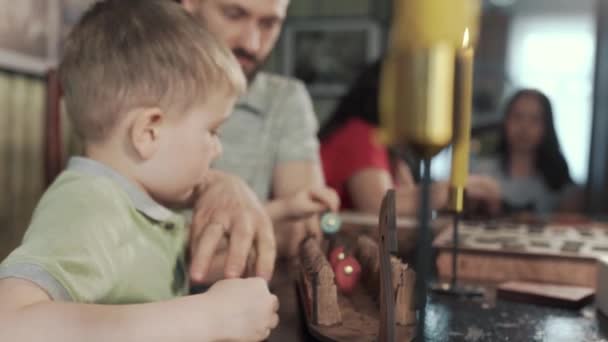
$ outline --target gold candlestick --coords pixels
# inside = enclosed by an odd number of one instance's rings
[[[382,136],[385,143],[393,145],[409,145],[421,158],[429,159],[451,143],[453,126],[454,62],[456,54],[462,43],[462,33],[468,21],[469,15],[467,11],[471,0],[396,0],[389,49],[383,65],[380,99],[380,114],[382,125]]]
[[[420,339],[424,341],[424,331],[428,275],[430,267],[431,254],[430,213],[430,159],[453,141],[455,64],[463,75],[472,73],[472,44],[477,33],[477,22],[481,6],[481,0],[393,0],[395,8],[388,51],[383,64],[379,102],[381,125],[380,136],[387,145],[407,145],[423,159],[424,166],[417,259],[416,305],[419,312],[417,332]],[[455,148],[457,156],[452,164],[453,184],[465,189],[467,171],[462,161],[462,155],[468,164],[469,143],[467,138],[470,130],[470,112],[471,90],[467,93],[459,82],[459,90],[456,94],[457,113],[464,113],[455,119],[458,123]],[[463,35],[466,31],[468,35],[467,45],[463,49]],[[469,121],[461,124],[468,111]],[[469,89],[473,79],[469,76],[468,83]],[[465,102],[469,103],[469,108],[464,107]],[[457,191],[455,198],[460,198]],[[455,206],[460,206],[457,200]]]

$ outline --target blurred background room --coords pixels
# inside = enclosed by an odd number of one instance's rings
[[[545,94],[552,107],[554,131],[569,172],[568,184],[575,185],[573,211],[600,218],[608,211],[605,195],[608,191],[608,114],[608,103],[605,95],[608,91],[608,6],[600,0],[487,0],[483,2],[482,27],[475,62],[472,165],[485,157],[496,157],[508,101],[516,91],[526,88],[536,89]],[[68,156],[79,151],[61,106],[55,70],[61,51],[61,41],[92,0],[0,0],[0,258],[4,256],[19,243],[34,206],[42,192],[63,166]],[[330,121],[338,105],[362,72],[384,55],[392,13],[392,0],[292,0],[281,38],[266,65],[267,70],[302,79],[311,94],[321,127]],[[436,158],[432,172],[436,181],[446,180],[449,175],[449,150]],[[374,100],[376,93],[372,86],[366,93]],[[416,178],[415,165],[409,164]]]

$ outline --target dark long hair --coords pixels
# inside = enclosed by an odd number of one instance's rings
[[[553,190],[560,190],[563,186],[573,182],[572,181],[567,163],[562,153],[557,135],[555,130],[552,107],[550,101],[547,96],[538,90],[532,89],[522,89],[517,92],[510,98],[505,107],[503,123],[500,138],[497,148],[497,152],[501,159],[504,170],[509,170],[510,160],[510,149],[506,135],[506,121],[512,110],[515,103],[521,98],[525,96],[531,96],[535,98],[541,106],[543,111],[544,133],[541,142],[536,150],[535,157],[536,168],[540,173],[547,186]]]
[[[381,63],[378,61],[366,67],[362,73],[358,76],[353,84],[344,96],[339,100],[338,104],[328,120],[321,128],[318,135],[320,140],[322,141],[329,137],[332,133],[341,127],[348,121],[353,118],[358,118],[376,127],[379,125],[378,110],[378,93]]]
[[[380,124],[378,102],[381,68],[381,59],[367,66],[357,78],[345,95],[339,100],[337,105],[330,117],[322,126],[318,135],[320,141],[322,142],[329,138],[334,132],[338,130],[350,120],[356,118],[362,120],[374,127],[378,127]],[[420,176],[419,161],[408,147],[402,148],[392,148],[388,147],[387,152],[393,169],[397,160],[402,160],[407,163],[414,177],[415,181],[419,182]]]

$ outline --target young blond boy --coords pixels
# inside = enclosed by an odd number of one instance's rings
[[[67,109],[77,131],[85,142],[86,158],[74,158],[40,200],[22,244],[0,265],[0,341],[204,341],[225,340],[252,341],[265,339],[277,323],[277,298],[269,293],[266,283],[261,279],[220,280],[204,294],[176,299],[188,291],[184,253],[188,232],[182,217],[169,209],[187,204],[210,164],[222,151],[215,132],[229,114],[237,96],[243,91],[245,81],[239,66],[231,53],[217,42],[177,4],[164,0],[105,0],[87,12],[68,39],[60,71]]]

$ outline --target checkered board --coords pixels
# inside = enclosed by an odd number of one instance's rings
[[[590,258],[594,259],[603,256],[608,256],[608,229],[602,225],[596,224],[581,226],[534,225],[507,223],[494,223],[490,222],[482,223],[462,222],[459,227],[459,245],[461,251],[471,251],[524,254],[528,255],[557,256],[567,257]],[[452,244],[452,229],[446,229],[435,239],[434,246],[440,249],[451,248]]]

